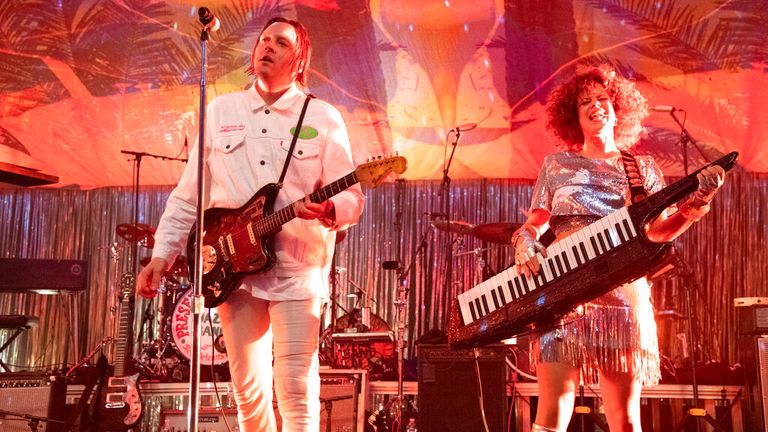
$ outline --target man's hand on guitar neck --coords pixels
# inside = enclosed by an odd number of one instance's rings
[[[137,276],[136,287],[138,294],[146,298],[152,298],[156,296],[163,273],[168,270],[169,266],[168,261],[162,258],[155,257],[145,266]]]
[[[329,227],[333,225],[335,221],[335,208],[331,200],[327,200],[321,203],[312,203],[307,195],[303,201],[296,201],[294,204],[294,210],[298,218],[309,220],[314,219],[318,219],[324,226]]]

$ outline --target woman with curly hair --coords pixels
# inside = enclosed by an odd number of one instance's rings
[[[581,72],[554,90],[547,104],[548,127],[562,142],[562,151],[546,156],[533,192],[532,202],[526,223],[512,237],[517,269],[527,275],[538,274],[540,265],[534,258],[537,253],[546,254],[546,248],[537,240],[548,224],[560,239],[629,204],[631,199],[630,186],[642,186],[649,194],[663,188],[663,174],[650,156],[634,156],[625,169],[621,151],[627,151],[635,144],[643,130],[641,122],[648,114],[645,98],[636,90],[634,83],[620,76],[609,66],[603,65]],[[640,394],[643,385],[656,385],[660,377],[658,343],[648,281],[642,278],[621,286],[594,300],[581,305],[563,319],[555,329],[539,334],[532,350],[539,386],[539,401],[533,431],[565,431],[570,420],[578,385],[600,383],[607,421],[611,432],[640,431]],[[697,191],[672,214],[663,213],[645,228],[649,239],[658,242],[673,240],[708,211],[710,202],[724,181],[725,171],[715,165],[699,173]]]

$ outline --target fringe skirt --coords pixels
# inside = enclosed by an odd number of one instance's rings
[[[531,354],[531,363],[554,362],[570,364],[580,369],[583,383],[587,385],[598,383],[598,371],[610,371],[630,373],[644,385],[649,386],[658,384],[661,375],[658,342],[653,309],[650,299],[650,287],[646,279],[642,278],[608,293],[592,302],[580,306],[561,320],[559,327],[539,334],[532,339]]]

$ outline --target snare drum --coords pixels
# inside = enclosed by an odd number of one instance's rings
[[[193,289],[188,289],[175,304],[170,324],[170,332],[177,351],[188,360],[191,360],[192,349],[193,326],[194,326],[192,309]],[[203,324],[200,345],[200,365],[221,365],[228,361],[226,353],[222,351],[221,346],[213,347],[218,338],[220,346],[223,335],[222,328],[216,308],[210,309],[211,322],[209,323],[208,315],[209,309],[205,307],[201,316]]]

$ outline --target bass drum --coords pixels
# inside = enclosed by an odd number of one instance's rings
[[[201,317],[203,322],[200,346],[200,365],[222,365],[228,361],[223,342],[223,333],[218,314],[216,308],[204,308]],[[193,292],[190,288],[178,299],[174,307],[170,322],[170,332],[177,352],[189,361],[192,355],[193,319],[192,306]],[[210,323],[208,316],[210,310]]]

